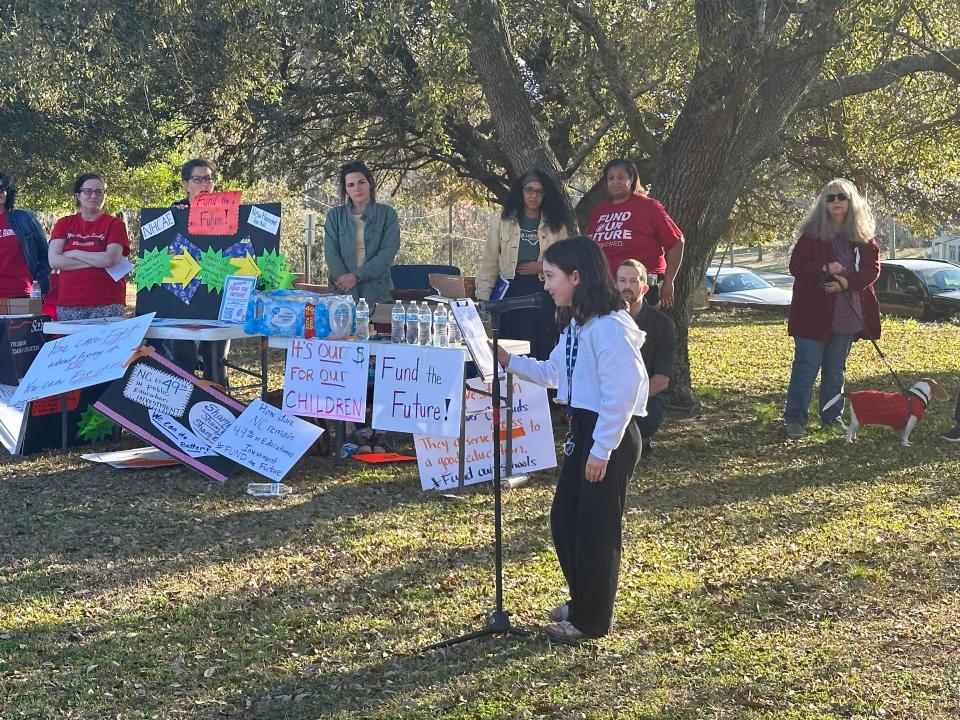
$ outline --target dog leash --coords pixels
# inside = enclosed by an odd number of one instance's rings
[[[868,338],[875,349],[878,355],[883,363],[889,371],[897,385],[904,394],[909,396],[910,394],[908,390],[901,380],[890,362],[879,346],[876,339],[868,336]],[[842,292],[853,313],[861,323],[866,332],[866,327],[865,322],[861,314],[857,309],[847,291]]]

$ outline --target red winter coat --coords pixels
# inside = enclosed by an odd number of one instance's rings
[[[789,269],[795,280],[788,324],[789,335],[824,342],[831,337],[835,303],[839,296],[835,294],[827,294],[820,285],[824,265],[837,260],[832,242],[819,240],[803,235],[798,240],[792,252]],[[862,317],[866,331],[857,337],[878,339],[880,335],[880,312],[873,285],[878,277],[880,268],[879,248],[875,240],[871,239],[868,243],[854,245],[855,252],[859,252],[859,270],[845,274],[849,290],[860,292]]]

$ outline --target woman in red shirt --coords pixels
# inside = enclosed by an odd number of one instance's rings
[[[639,261],[647,269],[649,290],[644,303],[672,307],[674,296],[674,281],[682,261],[684,244],[683,234],[658,201],[649,197],[639,183],[638,171],[633,162],[625,159],[616,159],[607,163],[603,171],[603,177],[610,200],[597,206],[591,213],[587,233],[601,248],[609,263],[612,277],[616,277],[617,269],[623,261],[631,259]]]
[[[126,279],[114,280],[107,271],[129,253],[129,243],[125,226],[121,219],[103,212],[107,187],[104,177],[98,173],[84,173],[73,182],[73,190],[80,212],[60,219],[53,228],[48,252],[50,266],[60,271],[57,311],[59,320],[86,319],[123,316],[126,306]]]
[[[31,212],[14,208],[17,191],[12,179],[0,170],[0,298],[13,298],[30,296],[34,281],[43,293],[48,293],[50,269],[47,262],[47,240],[45,232]]]
[[[795,441],[803,437],[816,376],[820,373],[819,414],[822,426],[841,425],[842,397],[846,360],[854,341],[861,338],[879,339],[880,333],[880,312],[873,286],[880,272],[879,249],[874,237],[875,222],[870,208],[853,183],[844,179],[835,179],[823,187],[802,225],[790,259],[790,272],[795,278],[787,331],[794,338],[795,351],[784,414],[787,438]]]

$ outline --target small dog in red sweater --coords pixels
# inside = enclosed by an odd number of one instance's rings
[[[848,442],[855,442],[857,427],[868,425],[887,425],[901,432],[901,445],[910,447],[909,436],[918,421],[922,419],[931,401],[948,401],[950,397],[946,390],[933,379],[923,378],[916,383],[905,393],[898,393],[874,391],[857,391],[849,394],[850,406],[850,422],[847,435]]]

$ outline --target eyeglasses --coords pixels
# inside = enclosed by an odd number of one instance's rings
[[[545,191],[543,189],[539,189],[532,187],[523,187],[524,194],[539,196],[543,197],[545,195]]]
[[[193,175],[189,177],[189,181],[199,184],[211,184],[215,182],[215,176],[211,174],[212,175],[199,176],[201,175]]]
[[[106,193],[106,189],[101,189],[81,188],[79,193],[87,197],[104,197]]]
[[[835,201],[845,201],[849,199],[846,193],[841,192],[834,194],[827,194],[825,197],[827,204]]]

